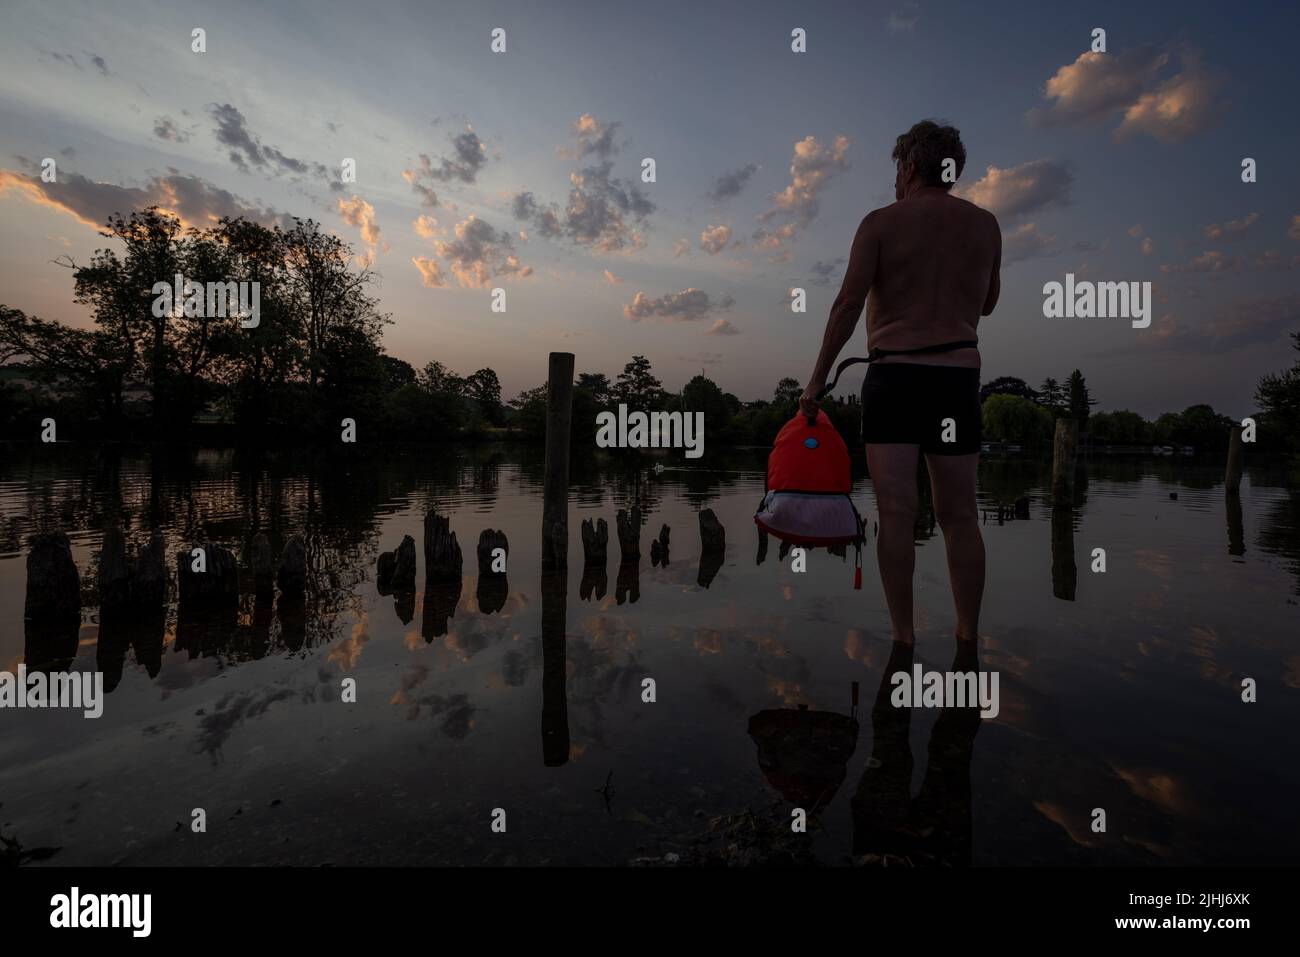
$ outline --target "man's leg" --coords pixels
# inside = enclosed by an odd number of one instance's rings
[[[882,584],[891,618],[893,640],[910,643],[914,640],[912,582],[915,559],[914,536],[918,499],[916,477],[919,446],[903,444],[866,444],[866,457],[876,499],[879,516],[877,552]]]
[[[930,474],[935,514],[944,536],[957,620],[957,639],[975,641],[978,637],[978,621],[985,579],[985,552],[978,521],[976,488],[979,452],[962,455],[925,455]]]

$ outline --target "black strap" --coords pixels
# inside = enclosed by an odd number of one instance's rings
[[[958,349],[978,346],[977,340],[962,340],[935,345],[909,349],[893,350],[874,349],[865,357],[853,357],[842,361],[837,367],[833,379],[815,396],[818,403],[833,391],[842,373],[850,366],[861,363],[869,363],[884,356],[954,351]]]

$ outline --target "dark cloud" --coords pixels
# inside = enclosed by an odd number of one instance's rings
[[[1270,249],[1263,252],[1255,259],[1253,265],[1256,270],[1289,270],[1300,267],[1300,254],[1289,255],[1275,249]]]
[[[438,195],[430,183],[457,181],[473,184],[488,158],[484,145],[475,132],[468,130],[458,135],[450,136],[453,149],[452,156],[443,156],[436,162],[427,154],[419,154],[419,162],[416,167],[403,170],[403,177],[421,199],[421,206],[431,209],[439,205]]]
[[[614,140],[614,135],[622,125],[619,120],[603,124],[590,114],[583,114],[573,125],[578,138],[577,157],[581,158],[592,154],[602,159],[610,156],[618,151],[618,147]]]
[[[1052,254],[1055,250],[1055,238],[1041,232],[1034,222],[1028,222],[1003,231],[1002,262],[1004,267],[1018,261]]]
[[[229,158],[237,168],[246,173],[254,167],[277,175],[286,171],[297,175],[312,174],[328,181],[332,178],[330,172],[323,164],[302,160],[289,156],[276,148],[265,144],[249,129],[243,115],[236,107],[228,103],[210,105],[208,112],[217,123],[215,134],[219,142],[229,149]]]
[[[682,291],[651,299],[642,292],[636,293],[633,302],[623,307],[624,316],[633,322],[648,318],[660,318],[672,321],[700,321],[719,311],[725,311],[735,304],[731,295],[715,301],[704,290],[689,288]]]
[[[191,136],[188,132],[180,129],[170,117],[165,116],[156,118],[153,129],[154,135],[162,139],[174,142],[187,142]]]
[[[578,245],[604,252],[638,248],[645,243],[633,225],[644,223],[656,207],[636,184],[612,177],[613,161],[607,160],[597,165],[584,168],[571,174],[571,188],[567,204],[562,210],[555,204],[541,205],[531,192],[521,192],[512,198],[512,212],[516,219],[529,221],[538,235],[548,238],[565,236]]]
[[[1240,256],[1228,255],[1218,250],[1211,250],[1203,252],[1185,263],[1177,264],[1162,264],[1160,268],[1162,273],[1209,273],[1213,274],[1237,271],[1243,267],[1245,260]]]
[[[909,32],[913,30],[919,20],[919,5],[913,0],[905,0],[900,9],[892,12],[887,19],[887,27],[891,33]]]
[[[430,169],[430,175],[444,182],[456,179],[466,183],[474,183],[478,173],[487,161],[486,149],[477,135],[471,130],[452,137],[454,155],[450,157],[442,157],[438,168]],[[428,157],[422,155],[421,158],[427,165]]]
[[[738,195],[743,189],[758,168],[756,164],[750,163],[745,166],[732,172],[725,173],[719,177],[709,195],[713,199],[718,201]]]
[[[1205,227],[1203,231],[1205,238],[1218,242],[1233,242],[1243,238],[1260,219],[1260,214],[1255,211],[1240,219],[1228,221],[1221,224],[1211,224]]]
[[[67,54],[51,51],[48,55],[56,60],[63,63],[69,64],[80,70],[84,69],[73,54]]]
[[[533,272],[532,267],[523,267],[515,253],[511,234],[505,231],[498,231],[485,221],[471,214],[467,219],[455,225],[453,240],[434,242],[437,255],[447,262],[451,272],[464,287],[481,288],[488,286],[491,278],[503,275],[511,275],[526,279]]]
[[[1154,338],[1154,344],[1179,351],[1217,354],[1228,350],[1274,344],[1282,348],[1290,333],[1300,326],[1300,294],[1290,293],[1278,296],[1250,297],[1225,304],[1207,319],[1200,318],[1188,320],[1172,316],[1164,317],[1162,334]]]
[[[214,763],[219,759],[223,745],[236,726],[247,720],[261,716],[276,702],[296,697],[298,693],[287,687],[273,687],[249,692],[228,692],[218,700],[212,712],[206,714],[201,718],[196,745],[198,752],[209,754]]]
[[[570,189],[567,202],[562,210],[556,203],[543,204],[530,192],[517,193],[512,200],[512,212],[516,219],[530,221],[538,235],[549,238],[563,236],[578,245],[602,252],[616,252],[643,247],[644,240],[635,227],[645,223],[657,207],[636,183],[613,176],[614,161],[606,158],[599,163],[576,170],[570,174]],[[613,132],[620,124],[616,122],[602,124],[589,114],[585,114],[574,124],[579,143],[575,156],[592,154],[606,157],[619,149],[613,142]]]
[[[112,214],[125,214],[156,205],[176,214],[188,225],[209,226],[222,217],[243,218],[264,224],[293,225],[290,216],[251,205],[235,195],[200,178],[169,170],[169,175],[153,178],[143,187],[125,187],[107,183],[98,183],[76,173],[63,172],[56,183],[45,183],[37,176],[27,176],[0,168],[0,194],[12,188],[34,202],[67,212],[92,228],[101,229]]]
[[[110,75],[110,71],[107,66],[105,60],[101,57],[97,55],[93,55],[90,59],[94,66],[100,71],[101,75],[106,76]]]
[[[822,286],[828,286],[847,260],[843,258],[838,258],[832,261],[815,261],[811,269],[814,278],[810,281],[815,285]]]

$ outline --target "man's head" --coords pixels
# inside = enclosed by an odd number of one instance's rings
[[[895,195],[899,200],[920,186],[935,186],[950,190],[953,182],[943,182],[944,159],[952,159],[955,164],[953,180],[960,176],[966,160],[966,153],[958,130],[950,125],[941,125],[931,120],[925,120],[916,124],[908,131],[898,137],[891,155],[896,164]]]

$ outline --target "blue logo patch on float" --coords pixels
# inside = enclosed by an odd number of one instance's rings
[[[818,447],[818,440],[814,437],[809,437],[805,439],[803,444],[809,449],[813,449]]]

